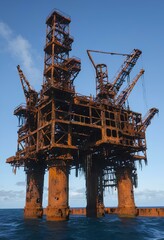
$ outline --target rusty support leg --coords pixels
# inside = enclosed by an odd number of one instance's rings
[[[68,172],[66,166],[54,166],[49,168],[49,186],[48,201],[48,205],[46,213],[47,217],[47,220],[54,221],[59,221],[68,220],[69,218],[68,196]]]
[[[136,209],[134,199],[133,185],[132,181],[131,170],[127,168],[126,169],[122,169],[118,170],[116,174],[117,178],[118,197],[118,215],[120,216],[127,217],[131,217],[135,216],[137,212]]]
[[[87,197],[87,202],[86,213],[87,217],[97,217],[97,198],[98,190],[97,192],[98,187],[98,183],[96,174],[91,172],[91,168],[90,171],[87,172],[86,181]]]
[[[104,210],[103,197],[103,193],[101,190],[103,189],[99,189],[99,177],[98,172],[96,166],[96,164],[91,163],[90,159],[88,162],[86,178],[86,182],[87,198],[87,202],[86,213],[87,217],[99,217],[104,216]]]
[[[26,171],[27,177],[26,196],[26,202],[24,210],[24,217],[27,218],[41,218],[43,214],[42,200],[43,194],[44,177],[45,169],[38,166],[38,168],[33,169],[29,169]]]
[[[104,191],[102,181],[102,175],[99,175],[98,178],[98,190],[97,205],[97,217],[101,217],[105,215],[104,199]]]

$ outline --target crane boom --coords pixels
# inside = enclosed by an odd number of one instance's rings
[[[94,62],[92,57],[90,53],[92,50],[87,50],[87,53],[89,58],[95,69],[96,69],[96,65],[95,62]]]
[[[27,105],[34,106],[36,104],[38,97],[38,93],[33,89],[28,81],[25,76],[23,72],[20,67],[20,65],[18,65],[17,68],[19,75],[22,86],[26,100]]]
[[[96,50],[87,50],[87,53],[89,58],[95,69],[96,73],[96,96],[102,99],[103,98],[107,98],[107,96],[113,99],[114,95],[113,91],[109,90],[110,89],[112,88],[112,84],[108,82],[108,74],[107,65],[105,64],[95,64],[95,63],[91,55],[91,52],[94,53],[108,54],[112,55],[127,56],[129,58],[132,56],[129,54],[125,54],[113,52],[100,51]]]
[[[138,80],[141,76],[142,75],[143,75],[145,71],[142,69],[141,69],[138,75],[137,75],[129,86],[121,92],[115,101],[115,103],[116,105],[122,107],[125,102],[133,89]]]
[[[151,120],[154,116],[155,114],[159,112],[160,111],[156,108],[151,108],[148,112],[143,119],[142,124],[139,130],[139,132],[143,130],[145,131],[148,126],[150,125],[151,121]]]
[[[142,52],[138,49],[134,49],[131,55],[128,55],[126,59],[123,64],[122,63],[121,69],[118,74],[116,78],[114,80],[109,91],[113,91],[115,94],[115,96],[118,92],[120,88],[125,80],[126,76],[128,76],[130,73],[132,69],[136,63]]]
[[[130,54],[123,53],[111,52],[96,50],[87,50],[87,52],[88,56],[94,67],[95,68],[96,68],[96,64],[95,64],[91,55],[90,52],[95,53],[107,54],[114,55],[125,56],[129,56],[130,58]]]
[[[119,91],[120,88],[124,82],[126,77],[129,75],[132,69],[136,63],[142,52],[138,49],[134,49],[132,53],[130,54],[125,54],[110,52],[99,51],[93,50],[87,50],[87,52],[88,56],[94,67],[96,71],[96,95],[99,96],[108,96],[112,99],[114,99],[114,98]],[[119,71],[119,72],[112,83],[109,83],[108,80],[107,66],[104,64],[98,64],[96,65],[91,55],[91,52],[107,54],[113,55],[117,55],[126,56],[126,58]]]

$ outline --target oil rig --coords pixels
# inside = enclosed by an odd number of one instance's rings
[[[70,57],[70,52],[72,48],[73,39],[70,34],[69,26],[71,21],[70,17],[55,9],[46,20],[46,41],[44,49],[45,54],[44,61],[44,80],[41,90],[38,92],[33,89],[24,74],[19,65],[17,67],[24,94],[26,100],[26,104],[18,106],[14,111],[14,115],[18,117],[19,124],[17,150],[15,156],[9,157],[6,161],[15,169],[22,166],[27,176],[26,189],[26,198],[24,212],[25,218],[37,218],[42,217],[43,213],[42,200],[43,196],[44,176],[46,169],[49,173],[48,194],[48,205],[46,209],[46,214],[47,220],[57,221],[69,219],[69,175],[72,168],[76,169],[76,176],[81,169],[84,172],[86,181],[86,197],[87,201],[86,212],[88,217],[96,217],[104,215],[104,192],[106,188],[115,186],[118,191],[118,214],[121,216],[136,216],[136,209],[133,188],[137,186],[137,173],[136,162],[147,162],[146,151],[146,138],[145,133],[147,128],[155,114],[159,111],[155,108],[150,109],[144,118],[141,113],[132,111],[125,104],[129,95],[140,77],[144,74],[143,68],[128,85],[125,89],[121,90],[123,84],[135,65],[142,52],[138,49],[134,49],[130,54],[121,54],[126,58],[113,80],[109,82],[108,75],[107,64],[95,64],[91,53],[101,51],[86,50],[95,70],[96,82],[96,96],[86,96],[76,93],[74,83],[74,81],[81,69],[81,62],[78,58]],[[105,52],[108,54],[119,54],[117,53]]]

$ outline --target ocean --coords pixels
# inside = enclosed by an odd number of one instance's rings
[[[101,218],[94,219],[85,217],[86,216],[72,215],[70,216],[70,220],[65,222],[48,222],[44,216],[42,219],[29,220],[25,220],[23,216],[23,209],[0,209],[0,240],[66,240],[119,240],[123,239],[132,240],[164,239],[164,218],[147,217],[125,218],[120,218],[115,215],[106,215],[105,217]]]

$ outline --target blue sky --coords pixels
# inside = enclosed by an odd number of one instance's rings
[[[50,0],[27,0],[6,0],[4,1],[0,0],[0,74],[1,88],[0,101],[1,119],[0,130],[1,134],[0,143],[1,148],[0,153],[0,208],[9,208],[24,207],[25,197],[25,174],[22,168],[18,170],[16,175],[13,174],[10,166],[5,163],[5,159],[15,154],[17,137],[18,123],[16,117],[12,115],[14,108],[25,101],[23,93],[17,72],[16,66],[20,64],[26,76],[34,88],[39,90],[42,83],[43,77],[42,78],[44,55],[43,49],[45,42],[45,29],[46,31],[45,19],[54,8],[56,8],[69,15],[72,20],[70,27],[71,35],[74,37],[73,50],[70,55],[79,57],[82,62],[82,70],[75,81],[76,91],[85,95],[95,94],[95,79],[94,70],[85,51],[90,49],[125,53],[129,53],[135,48],[141,49],[143,53],[131,75],[132,79],[141,68],[145,69],[144,77],[139,80],[129,98],[129,103],[132,110],[139,112],[145,115],[148,109],[152,107],[159,107],[159,116],[155,116],[151,124],[147,130],[147,146],[148,166],[143,166],[142,170],[138,168],[138,187],[135,191],[135,201],[137,206],[164,206],[164,161],[163,157],[164,115],[163,105],[164,99],[164,83],[163,76],[164,62],[163,58],[164,54],[164,0],[103,0],[99,1],[91,0],[58,0],[54,1]],[[70,177],[70,206],[85,206],[85,183],[83,175],[75,179],[73,171]],[[106,56],[94,55],[95,60],[99,63],[107,63],[109,74],[112,77],[113,72],[118,69],[123,60],[123,57]],[[110,190],[110,192],[106,191],[105,203],[107,207],[117,205],[117,196],[115,191]],[[45,179],[44,206],[47,206],[47,173]]]

